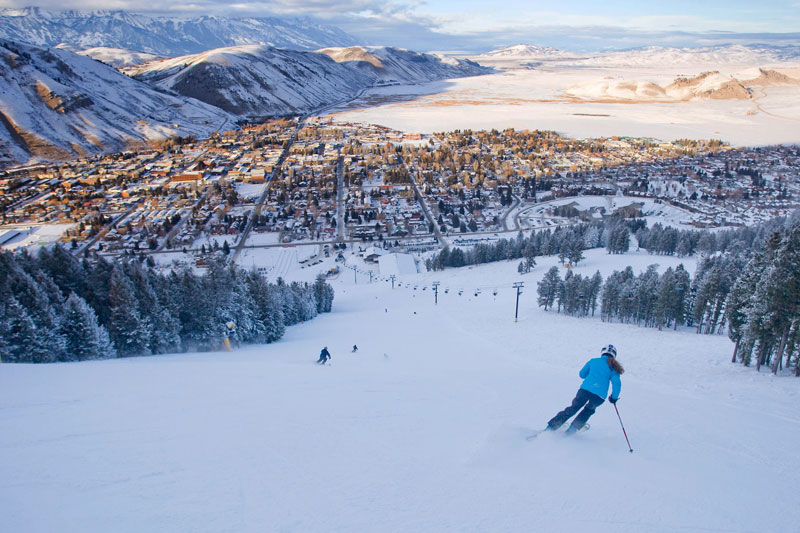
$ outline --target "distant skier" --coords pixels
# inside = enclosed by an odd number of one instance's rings
[[[620,375],[624,373],[624,368],[616,359],[617,352],[615,347],[611,343],[601,350],[601,357],[590,359],[578,373],[584,380],[571,404],[552,418],[548,423],[547,430],[555,430],[562,426],[568,419],[583,409],[573,421],[566,432],[571,434],[583,428],[587,421],[594,413],[597,407],[603,403],[605,396],[608,392],[609,382],[612,386],[612,391],[608,399],[612,404],[616,403],[620,395],[621,385]]]
[[[357,345],[353,345],[353,347],[352,352],[354,353],[358,351],[358,349]]]
[[[331,359],[331,356],[327,349],[326,345],[322,350],[320,354],[319,360],[317,362],[318,364],[322,364],[324,365],[328,359]]]

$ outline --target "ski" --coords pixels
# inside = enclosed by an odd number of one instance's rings
[[[537,437],[543,433],[550,431],[552,431],[547,428],[541,430],[539,430],[527,436],[526,435],[526,440],[529,441],[533,440]],[[590,424],[585,424],[581,429],[576,432],[582,432],[586,431],[590,428]]]
[[[590,425],[589,424],[585,424],[582,428],[576,431],[572,432],[573,433],[584,432],[590,429]],[[569,429],[569,427],[567,431],[565,431],[565,434],[570,434]]]
[[[539,430],[531,434],[526,437],[526,440],[530,441],[534,439],[543,433],[550,431],[547,427],[543,429]]]

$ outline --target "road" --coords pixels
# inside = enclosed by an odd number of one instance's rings
[[[234,253],[229,256],[229,262],[235,262],[238,258],[245,246],[246,240],[267,200],[271,184],[276,175],[280,172],[281,167],[288,154],[291,147],[295,141],[298,133],[305,123],[306,117],[300,119],[294,132],[274,167],[269,179],[266,184],[264,191],[258,201],[251,216],[248,219],[247,224],[244,230],[241,234]]]
[[[509,230],[507,223],[507,219],[510,213],[511,213],[520,205],[521,201],[517,196],[513,196],[514,201],[511,207],[502,214],[500,219],[502,227],[507,231]],[[515,231],[520,229],[518,219],[516,215],[512,218],[515,225]]]
[[[343,179],[343,173],[344,159],[341,155],[341,148],[340,151],[340,155],[337,162],[337,168],[336,172],[337,180],[336,216],[337,230],[336,242],[340,243],[344,242],[346,230],[344,215],[345,211],[344,206],[343,192],[344,186]]]
[[[188,213],[184,214],[178,223],[175,225],[161,242],[156,251],[162,251],[170,240],[176,235],[191,216],[191,208]],[[199,209],[203,205],[209,193],[209,189],[208,186],[206,190],[194,206]]]
[[[139,201],[126,211],[113,219],[100,230],[98,232],[95,236],[83,243],[74,250],[73,253],[78,256],[95,244],[100,238],[106,234],[108,229],[114,227],[119,222],[139,208],[142,201]]]
[[[399,154],[396,156],[408,173],[410,182],[416,197],[430,226],[433,226],[433,232],[437,241],[443,247],[447,245],[447,243],[444,237],[441,233],[435,220],[430,212],[426,202],[417,185],[415,178],[409,170],[402,156]]]

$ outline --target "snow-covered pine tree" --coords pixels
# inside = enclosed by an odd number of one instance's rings
[[[759,251],[755,253],[735,283],[726,301],[725,312],[728,325],[728,336],[734,343],[734,349],[731,362],[736,362],[737,356],[745,365],[749,364],[751,352],[742,348],[741,344],[747,331],[747,323],[749,307],[757,285],[761,278],[766,267],[765,253]]]
[[[592,317],[594,316],[597,306],[598,300],[603,282],[602,276],[598,269],[591,279],[589,286],[589,290],[587,294],[588,306],[591,310]]]
[[[540,307],[544,307],[545,312],[552,307],[560,291],[560,287],[562,283],[558,267],[553,265],[545,274],[542,280],[538,282],[537,289],[538,298],[537,302]]]
[[[318,313],[331,312],[332,304],[334,297],[334,290],[330,285],[326,283],[324,276],[318,275],[314,284],[314,293],[316,300]]]
[[[22,305],[12,296],[5,304],[5,338],[8,348],[4,362],[33,363],[44,363],[55,362],[57,355],[48,341],[49,336],[37,328],[34,322]]]
[[[73,292],[67,299],[64,306],[64,314],[61,325],[61,331],[66,341],[67,360],[76,360],[80,361],[103,358],[112,358],[116,356],[116,352],[105,329],[99,325],[95,314],[85,301]]]
[[[107,327],[109,335],[119,355],[123,357],[149,354],[151,335],[151,325],[148,320],[139,313],[133,285],[130,280],[119,267],[115,266],[112,272],[109,285],[109,293],[110,315]]]

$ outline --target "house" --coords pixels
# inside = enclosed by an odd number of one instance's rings
[[[389,253],[385,250],[380,248],[374,247],[368,247],[363,253],[364,261],[370,263],[378,263],[380,258]]]

